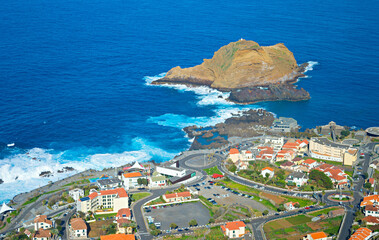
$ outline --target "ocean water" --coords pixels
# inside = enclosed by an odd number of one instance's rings
[[[0,177],[4,182],[0,187],[0,202],[11,199],[15,194],[29,190],[70,174],[56,174],[49,178],[40,178],[39,173],[43,171],[55,172],[66,166],[72,166],[78,171],[88,168],[100,169],[136,161],[156,160],[164,162],[190,146],[190,140],[180,128],[195,124],[206,126],[217,123],[245,108],[264,108],[280,116],[294,117],[305,128],[328,123],[331,119],[341,125],[355,126],[362,128],[378,125],[379,108],[378,25],[379,1],[346,2],[341,0],[324,2],[272,1],[172,1],[168,0],[154,1],[99,1],[16,0],[2,2],[0,9]],[[257,41],[260,45],[271,45],[282,41],[293,52],[298,63],[314,61],[313,70],[307,72],[308,78],[301,79],[297,84],[310,92],[312,99],[302,102],[278,102],[260,103],[250,106],[237,106],[217,97],[226,94],[205,88],[189,89],[181,86],[159,87],[148,85],[153,79],[161,77],[173,66],[189,67],[201,63],[204,58],[211,58],[214,52],[222,46],[241,38]],[[6,144],[15,142],[15,147],[8,148]]]

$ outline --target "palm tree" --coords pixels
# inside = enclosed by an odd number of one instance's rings
[[[325,190],[322,190],[322,202],[324,202],[324,200]]]

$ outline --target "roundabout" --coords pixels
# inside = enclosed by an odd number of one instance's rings
[[[328,200],[335,202],[345,202],[354,201],[354,197],[350,195],[346,194],[332,194],[328,196]]]

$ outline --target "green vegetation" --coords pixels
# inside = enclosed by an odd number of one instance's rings
[[[312,219],[311,218],[304,215],[298,215],[293,217],[287,218],[286,219],[287,221],[294,225],[297,225],[303,223],[308,222]]]
[[[104,219],[110,218],[108,219],[113,218],[118,214],[116,213],[110,213],[108,214],[94,214],[96,220],[98,220],[100,217],[101,221],[104,217]]]
[[[208,168],[203,170],[209,175],[213,175],[214,173],[223,175],[221,171],[219,170],[217,166],[213,166],[215,167]]]
[[[280,196],[288,200],[289,201],[294,202],[298,202],[301,208],[302,207],[309,206],[314,204],[314,201],[313,201],[309,199],[299,198],[295,197],[291,197],[284,195],[282,195]]]
[[[323,162],[328,164],[341,166],[344,164],[341,162],[331,161],[320,159],[310,157],[306,157],[303,159],[312,159],[318,162]]]
[[[146,204],[147,205],[152,205],[166,203],[162,196],[160,196],[160,197]]]
[[[82,184],[89,183],[91,182],[87,179],[83,179],[78,181],[77,181],[66,184],[63,186],[65,187],[77,184],[77,185]]]
[[[323,214],[327,214],[331,211],[338,209],[340,208],[336,207],[330,207],[332,208],[328,208],[313,212],[309,213],[308,214],[308,215],[313,216],[315,217],[320,215]]]
[[[11,221],[11,217],[9,217],[6,219],[7,223],[10,223]]]
[[[132,201],[137,201],[141,199],[145,198],[151,195],[151,193],[147,192],[143,192],[139,193],[135,193],[131,195]]]
[[[320,171],[316,170],[311,170],[310,174],[309,175],[309,179],[314,181],[316,183],[317,187],[321,187],[320,186],[327,188],[325,189],[331,189],[333,188],[333,184],[330,178],[324,173]]]
[[[22,204],[24,206],[34,202],[37,201],[40,196],[41,196],[43,195],[39,195],[35,196],[31,198],[29,198],[26,202]]]

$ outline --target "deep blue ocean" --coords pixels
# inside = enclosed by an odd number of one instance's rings
[[[39,178],[40,171],[55,172],[65,166],[73,166],[78,170],[116,166],[137,160],[142,161],[152,159],[159,161],[167,160],[189,147],[190,143],[181,128],[193,124],[208,125],[220,122],[240,109],[252,107],[262,107],[280,116],[293,117],[305,128],[326,124],[333,119],[337,124],[365,128],[378,125],[379,109],[378,25],[379,1],[304,1],[212,1],[175,0],[147,1],[51,0],[15,0],[2,2],[0,12],[0,179],[6,182],[0,185],[0,202],[12,198],[15,194],[29,190],[68,174],[56,174],[50,178]],[[148,84],[153,79],[163,75],[174,66],[188,67],[200,64],[204,58],[211,58],[217,49],[241,38],[255,41],[264,46],[283,42],[293,53],[299,64],[310,61],[319,63],[297,84],[310,92],[311,100],[303,102],[278,102],[260,103],[253,106],[239,106],[227,103],[217,98],[218,92],[200,88],[193,91],[183,87],[156,87]],[[15,143],[15,147],[7,148],[8,143]]]

